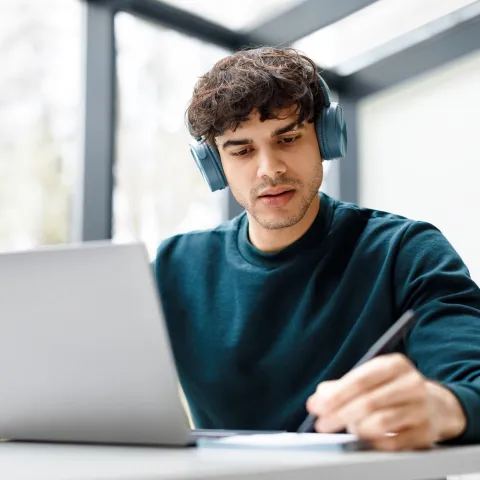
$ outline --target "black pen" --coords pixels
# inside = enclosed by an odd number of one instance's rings
[[[356,363],[352,369],[361,365],[380,355],[389,353],[396,345],[405,336],[416,320],[416,313],[412,310],[408,310],[375,342],[361,359]],[[317,418],[309,413],[305,419],[297,430],[298,433],[314,432],[314,425]]]

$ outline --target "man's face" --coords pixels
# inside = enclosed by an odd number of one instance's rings
[[[215,139],[221,158],[224,171],[233,195],[238,202],[261,227],[269,229],[285,228],[294,225],[304,217],[314,199],[317,195],[323,179],[323,167],[314,125],[307,122],[298,125],[296,115],[285,109],[279,115],[279,119],[260,121],[258,112],[252,112],[248,120],[240,124],[236,131],[229,130]]]

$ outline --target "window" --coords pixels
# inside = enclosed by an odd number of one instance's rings
[[[119,110],[114,197],[114,240],[119,241],[142,240],[152,257],[161,240],[178,232],[212,227],[226,219],[226,190],[212,193],[203,179],[189,151],[190,136],[185,126],[184,115],[196,80],[218,60],[229,53],[222,49],[145,22],[125,13],[119,13],[115,20],[118,56]]]
[[[74,176],[78,158],[79,130],[80,120],[79,116],[81,71],[81,4],[76,0],[43,0],[39,2],[18,0],[0,3],[0,61],[2,70],[0,81],[0,245],[1,251],[31,248],[43,244],[63,243],[70,240],[70,207]]]

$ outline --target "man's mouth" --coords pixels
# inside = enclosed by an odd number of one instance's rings
[[[258,196],[263,197],[274,197],[288,193],[294,191],[292,190],[294,189],[282,187],[284,188],[274,188],[266,190]]]
[[[280,188],[276,189],[270,189],[262,193],[259,197],[260,199],[265,205],[278,208],[284,206],[292,199],[295,194],[295,190],[292,189]]]

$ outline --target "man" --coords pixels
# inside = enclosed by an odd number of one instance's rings
[[[315,427],[318,432],[350,431],[370,441],[376,449],[391,450],[426,448],[439,441],[476,442],[480,440],[480,292],[457,253],[435,227],[388,213],[363,209],[318,193],[323,177],[323,157],[329,148],[323,136],[332,135],[320,120],[329,102],[311,60],[292,49],[262,48],[238,52],[218,62],[196,85],[188,111],[189,127],[198,140],[196,149],[206,148],[217,160],[201,169],[210,183],[224,180],[246,212],[213,230],[188,233],[168,239],[160,246],[154,267],[181,381],[196,427],[217,428],[296,430],[308,411],[318,417]],[[397,318],[408,309],[415,309],[419,319],[396,353],[381,356],[351,371],[354,364]],[[201,149],[196,161],[202,166]]]

